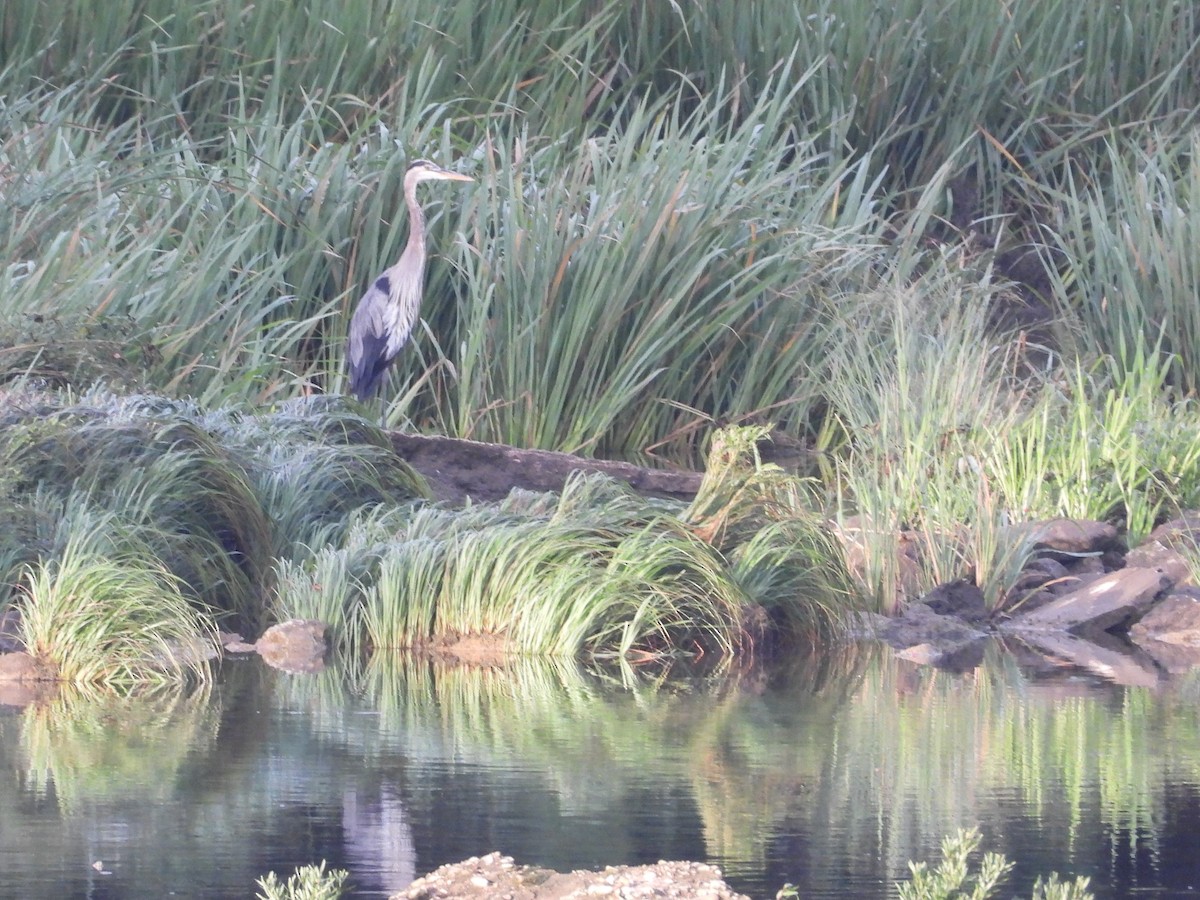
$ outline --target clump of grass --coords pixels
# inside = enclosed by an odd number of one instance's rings
[[[758,444],[770,438],[770,426],[744,426],[721,429],[713,434],[701,487],[681,517],[697,536],[716,547],[730,563],[732,576],[749,598],[775,618],[774,625],[787,633],[819,632],[839,622],[850,604],[850,583],[832,532],[821,513],[819,487],[811,480],[790,475],[776,465],[762,463]]]
[[[250,415],[226,410],[203,416],[200,420],[244,470],[270,525],[274,558],[289,557],[300,545],[332,539],[328,529],[346,527],[352,514],[363,509],[429,498],[429,488],[411,466],[394,452],[385,431],[348,410],[338,398],[312,397],[287,402],[269,415]]]
[[[380,554],[377,575],[366,588],[362,616],[368,642],[379,649],[418,645],[459,634],[505,633],[521,651],[565,655],[588,653],[672,652],[695,641],[718,652],[732,652],[741,642],[740,614],[744,599],[713,549],[670,517],[645,509],[636,521],[617,521],[629,503],[618,500],[613,511],[602,499],[592,509],[574,495],[623,492],[607,479],[576,477],[567,483],[559,506],[545,515],[496,506],[481,510],[465,522],[456,516],[427,510],[413,517]]]
[[[1000,605],[1006,586],[997,575],[1015,578],[1024,560],[1004,536],[1012,523],[981,480],[977,439],[985,428],[1009,419],[1025,388],[1013,375],[1012,337],[987,338],[987,301],[1000,287],[990,285],[972,286],[949,268],[932,268],[917,287],[891,286],[848,301],[855,306],[856,330],[832,358],[829,391],[833,417],[845,443],[834,455],[833,474],[838,495],[837,515],[860,592],[888,612],[939,585],[968,576],[987,589],[989,603]]]
[[[468,634],[503,635],[516,651],[557,655],[667,655],[695,648],[730,655],[763,628],[754,618],[764,609],[779,629],[793,633],[818,631],[835,621],[846,592],[816,516],[773,487],[776,469],[750,470],[745,490],[718,500],[714,494],[686,514],[677,504],[640,499],[621,484],[601,476],[572,476],[560,495],[513,494],[506,501],[453,511],[433,507],[361,517],[341,547],[318,547],[305,559],[281,563],[277,615],[322,617],[344,646],[385,648],[422,646]],[[754,530],[744,526],[767,501],[777,504]],[[752,444],[755,430],[739,438]]]
[[[323,859],[320,864],[299,867],[285,882],[281,882],[274,871],[257,880],[261,892],[256,895],[261,900],[336,900],[344,894],[346,881],[349,877],[348,871],[339,869],[326,870],[326,863]]]
[[[422,495],[428,490],[414,471],[393,453],[384,433],[334,402],[297,400],[273,414],[255,415],[227,408],[209,413],[194,403],[138,395],[122,397],[97,389],[72,404],[47,394],[12,398],[0,437],[9,464],[0,476],[0,499],[12,513],[13,527],[0,538],[0,563],[10,568],[61,552],[71,531],[72,511],[106,510],[139,535],[140,542],[206,606],[234,613],[251,624],[261,615],[264,598],[270,593],[274,560],[329,529],[342,528],[352,512],[362,507],[403,502]]]
[[[1068,517],[1111,521],[1124,527],[1131,546],[1137,543],[1168,515],[1200,502],[1200,448],[1189,438],[1190,424],[1200,422],[1193,399],[1172,400],[1167,385],[1175,358],[1162,352],[1143,357],[1139,350],[1137,364],[1130,368],[1113,359],[1102,359],[1089,371],[1078,365],[1070,375],[1045,385],[1035,402],[1002,432],[988,428],[990,443],[980,448],[980,457],[1005,507],[1022,519]]]
[[[195,421],[171,413],[161,401],[96,392],[72,406],[57,400],[48,415],[46,410],[12,410],[10,422],[0,432],[10,465],[1,486],[10,503],[27,510],[26,518],[37,518],[53,507],[109,510],[128,529],[136,529],[143,544],[205,604],[251,618],[269,574],[270,530],[261,506],[242,469]],[[61,530],[25,547],[28,559],[60,551],[65,543]]]
[[[1081,353],[1107,358],[1119,368],[1117,379],[1139,378],[1142,365],[1157,360],[1166,362],[1165,382],[1190,395],[1200,386],[1200,316],[1195,299],[1200,291],[1200,270],[1192,250],[1200,240],[1200,141],[1194,129],[1177,131],[1107,135],[1103,153],[1074,160],[1060,179],[1046,189],[1054,194],[1054,218],[1046,222],[1039,241],[1044,256],[1052,299],[1078,331],[1063,335],[1064,345],[1082,347]]]
[[[135,685],[208,677],[208,661],[219,651],[213,621],[195,608],[182,593],[180,581],[146,553],[132,550],[136,539],[126,538],[109,552],[111,538],[103,535],[90,541],[77,531],[57,558],[26,568],[16,605],[20,613],[18,634],[28,653],[51,666],[58,680],[78,686],[127,689]],[[98,516],[90,524],[103,532],[122,528],[114,516]]]

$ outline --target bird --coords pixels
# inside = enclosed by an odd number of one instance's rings
[[[409,233],[406,245],[398,261],[375,278],[358,303],[350,323],[347,351],[351,392],[361,401],[366,401],[377,392],[388,367],[406,343],[416,322],[423,294],[426,257],[425,216],[416,198],[416,186],[423,181],[449,181],[474,182],[475,178],[448,170],[426,159],[417,159],[409,164],[403,181],[404,197],[409,215]]]

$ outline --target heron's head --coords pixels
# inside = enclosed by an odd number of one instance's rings
[[[453,181],[472,182],[476,180],[469,176],[448,170],[428,160],[422,159],[417,159],[409,164],[404,181],[414,184],[424,181],[443,180]]]

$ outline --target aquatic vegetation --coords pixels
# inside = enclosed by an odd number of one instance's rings
[[[83,523],[90,529],[73,532],[59,556],[26,567],[15,604],[20,613],[19,634],[27,652],[49,667],[56,679],[73,685],[127,688],[138,683],[176,680],[188,675],[207,678],[209,660],[218,653],[214,620],[197,609],[184,595],[181,582],[130,536],[112,537],[122,526],[115,516],[96,515]]]
[[[323,859],[320,864],[299,867],[285,882],[281,882],[273,871],[257,881],[262,893],[255,895],[261,900],[336,900],[343,895],[349,874],[346,870],[336,869],[326,870],[326,864]]]
[[[970,858],[978,849],[982,839],[977,829],[966,829],[944,838],[941,849],[942,857],[936,867],[930,868],[926,862],[909,862],[910,880],[896,885],[900,900],[953,900],[957,898],[980,900],[995,896],[1000,883],[1008,876],[1013,866],[1003,855],[992,852],[985,853],[974,872],[970,868]],[[1039,877],[1033,888],[1032,900],[1093,900],[1093,895],[1086,890],[1090,879],[1080,877],[1069,883],[1059,882],[1057,873],[1052,873],[1046,881]]]
[[[15,510],[12,539],[0,538],[2,572],[56,553],[55,511],[99,505],[146,529],[142,539],[199,601],[255,624],[281,580],[276,608],[328,617],[348,650],[510,625],[528,648],[656,647],[665,633],[727,649],[752,633],[744,613],[753,606],[792,633],[815,633],[863,597],[883,611],[949,579],[970,579],[1001,609],[1029,551],[1021,525],[1044,515],[1097,516],[1122,523],[1134,539],[1176,508],[1200,502],[1200,461],[1184,437],[1200,419],[1185,396],[1195,387],[1200,323],[1194,312],[1195,134],[1200,62],[1192,4],[1083,12],[1064,0],[963,12],[949,1],[797,0],[761,14],[684,4],[499,2],[475,11],[424,0],[360,8],[324,1],[300,11],[202,0],[186,15],[163,0],[123,6],[94,28],[78,0],[11,0],[0,23],[0,95],[11,136],[0,145],[1,378],[79,390],[98,380],[147,393],[95,415],[54,402],[7,433],[16,472],[0,474],[0,511]],[[718,426],[772,423],[780,442],[805,447],[810,484],[755,464],[753,499],[716,470],[689,511],[658,511],[614,530],[573,519],[566,507],[525,512],[486,505],[474,526],[406,508],[394,517],[375,512],[423,496],[419,481],[388,450],[385,433],[340,404],[349,307],[403,241],[399,193],[406,163],[417,155],[459,164],[480,182],[454,202],[431,202],[428,302],[382,421],[446,434],[621,457],[659,456],[698,467]],[[851,589],[819,517],[859,534]],[[612,499],[590,504],[589,516],[610,516]],[[626,589],[591,589],[601,575]]]
[[[88,17],[77,0],[13,0],[0,30],[0,88],[12,137],[0,149],[6,203],[0,213],[5,311],[0,320],[2,371],[82,386],[99,376],[220,403],[266,403],[343,386],[341,347],[349,306],[403,239],[396,197],[409,158],[465,159],[481,186],[460,201],[433,204],[427,317],[386,418],[461,436],[624,456],[648,451],[697,462],[712,424],[773,420],[796,438],[826,434],[828,357],[845,338],[873,330],[851,297],[920,281],[942,292],[1020,276],[1023,293],[1049,296],[1061,321],[1038,323],[1063,352],[1133,361],[1137,342],[1175,354],[1171,380],[1191,385],[1197,321],[1188,309],[1196,275],[1188,269],[1191,114],[1200,104],[1194,8],[1177,3],[1086,16],[1066,1],[962,12],[952,3],[794,2],[759,15],[677,3],[645,8],[619,3],[499,3],[471,12],[428,1],[357,9],[323,1],[319,14],[202,2],[186,16],[162,0],[118,10],[104,27],[77,28]],[[1020,304],[985,290],[971,297],[1001,318]],[[281,91],[276,66],[304,90]]]
[[[713,454],[720,461],[697,502],[685,511],[677,504],[641,499],[623,485],[603,476],[573,475],[559,496],[514,493],[506,501],[453,510],[427,506],[396,515],[369,516],[348,530],[344,547],[323,545],[298,558],[280,561],[276,617],[316,617],[328,622],[343,647],[385,649],[431,645],[469,635],[500,635],[513,651],[565,655],[677,653],[689,648],[722,654],[751,648],[756,640],[816,633],[831,628],[843,611],[838,599],[846,582],[822,521],[800,501],[795,479],[773,466],[756,465],[752,451],[762,429],[731,429],[718,435]]]
[[[206,666],[201,658],[213,650],[215,616],[233,614],[244,625],[262,621],[277,556],[318,535],[334,535],[354,512],[377,505],[399,503],[424,494],[424,482],[391,451],[381,431],[341,410],[291,403],[277,414],[203,413],[195,403],[94,391],[72,403],[48,394],[10,395],[0,433],[0,449],[8,462],[0,476],[0,503],[10,524],[0,536],[0,600],[18,604],[26,648],[54,662],[64,681],[122,683]]]

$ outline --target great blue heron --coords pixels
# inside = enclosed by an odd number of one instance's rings
[[[423,292],[426,255],[424,214],[415,196],[417,183],[434,180],[475,181],[471,177],[447,170],[428,160],[418,159],[410,164],[404,177],[404,196],[409,215],[409,234],[406,246],[397,262],[377,277],[360,300],[351,320],[348,339],[348,357],[351,391],[361,400],[366,400],[376,392],[388,366],[406,343],[417,319]]]

